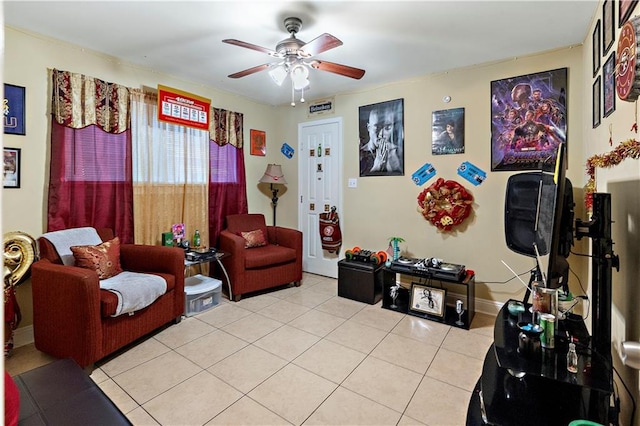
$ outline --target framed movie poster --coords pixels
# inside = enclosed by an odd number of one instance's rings
[[[416,313],[431,315],[440,317],[444,317],[445,312],[446,292],[444,289],[431,287],[419,284],[413,283],[411,289],[411,296],[409,309],[413,312]]]
[[[404,176],[404,147],[403,98],[379,103],[359,107],[359,147],[360,177],[369,176]]]
[[[21,150],[17,148],[4,148],[4,161],[3,188],[20,188],[21,160]]]
[[[601,47],[600,40],[601,36],[600,35],[601,31],[600,28],[601,24],[601,20],[598,20],[595,28],[592,35],[592,51],[593,77],[595,77],[599,70],[601,62]]]
[[[465,153],[464,132],[464,108],[456,108],[447,110],[433,111],[432,116],[432,155],[453,154]]]
[[[594,82],[592,88],[592,127],[595,128],[599,126],[601,122],[601,76],[598,76]]]
[[[616,52],[613,51],[603,66],[603,117],[606,117],[615,111],[616,103],[615,104],[616,92],[615,63]]]
[[[4,83],[4,133],[8,134],[25,135],[25,88],[20,86],[13,85]]]
[[[491,82],[491,171],[517,171],[538,169],[540,160],[555,159],[558,144],[567,142],[567,67],[553,70],[503,79]]]
[[[603,13],[602,17],[603,27],[603,55],[606,55],[613,44],[615,39],[615,33],[614,0],[605,0],[603,6]]]
[[[619,0],[618,15],[618,27],[622,27],[629,18],[631,14],[635,8],[639,0]]]
[[[250,154],[258,156],[266,156],[266,132],[252,129],[250,131]]]

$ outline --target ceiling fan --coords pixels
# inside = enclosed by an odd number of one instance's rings
[[[234,39],[221,40],[226,43],[262,52],[283,61],[272,63],[267,63],[228,75],[232,78],[241,78],[271,68],[270,75],[278,85],[282,84],[288,74],[290,75],[294,89],[301,90],[308,86],[308,67],[337,74],[359,80],[365,74],[365,70],[327,61],[311,59],[313,56],[342,45],[342,41],[330,34],[325,33],[307,43],[296,38],[296,34],[300,29],[302,25],[301,19],[294,17],[289,17],[284,20],[285,29],[290,33],[290,37],[283,40],[278,43],[275,50],[270,49]]]

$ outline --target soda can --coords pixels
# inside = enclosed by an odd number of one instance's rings
[[[553,349],[555,346],[555,315],[547,313],[540,314],[540,325],[543,331],[540,337],[542,348]]]

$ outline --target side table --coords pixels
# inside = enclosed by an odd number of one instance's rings
[[[230,279],[225,267],[221,260],[226,257],[230,256],[231,254],[226,252],[220,251],[216,251],[215,255],[201,260],[187,260],[186,257],[184,262],[185,266],[185,277],[187,274],[188,269],[194,266],[198,265],[202,273],[201,265],[206,263],[215,262],[218,266],[222,272],[226,280],[228,288],[229,295],[229,299],[232,300],[232,295],[231,284]]]

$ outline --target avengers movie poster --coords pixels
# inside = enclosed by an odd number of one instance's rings
[[[541,169],[541,162],[554,162],[558,145],[566,141],[567,121],[567,68],[553,70],[504,79],[491,82],[491,171],[523,171]]]

